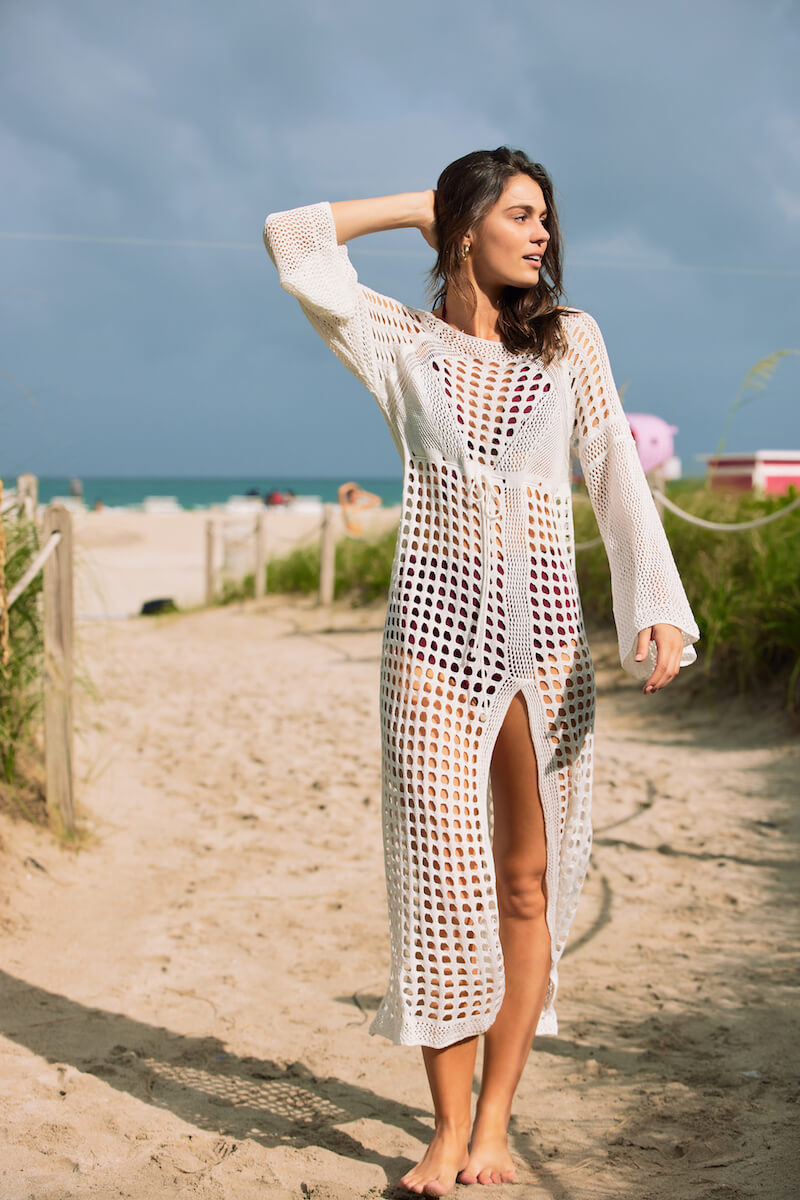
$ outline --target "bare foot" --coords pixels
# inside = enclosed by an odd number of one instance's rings
[[[444,1196],[453,1189],[458,1172],[467,1165],[468,1157],[468,1134],[469,1126],[467,1122],[462,1130],[444,1129],[437,1130],[422,1160],[400,1180],[400,1185],[414,1193],[429,1196]]]
[[[508,1150],[506,1125],[502,1123],[478,1116],[473,1127],[469,1157],[466,1165],[458,1175],[458,1182],[462,1184],[497,1184],[514,1182],[515,1169]]]

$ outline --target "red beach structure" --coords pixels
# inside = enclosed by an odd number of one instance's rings
[[[768,495],[778,495],[786,492],[792,484],[800,490],[800,451],[779,450],[781,451],[762,450],[748,453],[729,453],[699,456],[706,461],[711,489],[753,490]]]

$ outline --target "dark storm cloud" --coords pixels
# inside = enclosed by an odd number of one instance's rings
[[[630,407],[658,410],[681,426],[684,455],[712,447],[742,372],[770,350],[799,343],[796,319],[799,276],[725,274],[726,269],[800,270],[800,140],[795,79],[800,37],[796,4],[723,2],[505,4],[499,14],[484,4],[432,5],[183,3],[6,3],[0,12],[0,149],[9,182],[0,200],[0,230],[253,243],[253,252],[1,241],[5,282],[0,366],[38,391],[38,417],[7,381],[0,388],[6,451],[2,469],[171,471],[330,470],[395,470],[396,457],[376,413],[279,291],[258,240],[265,211],[313,200],[430,187],[443,163],[479,145],[519,144],[546,164],[555,177],[567,230],[569,299],[595,312],[606,334],[619,379],[631,378]],[[422,304],[426,250],[417,236],[403,233],[352,245],[353,262],[373,287]],[[741,445],[800,442],[793,416],[798,364],[788,359],[765,397],[738,420],[736,438]],[[320,441],[301,456],[293,450],[298,412],[313,417]]]

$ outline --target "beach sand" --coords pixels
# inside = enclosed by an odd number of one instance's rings
[[[393,1184],[419,1154],[432,1124],[418,1051],[368,1037],[367,1026],[388,977],[388,946],[381,845],[377,694],[382,610],[336,608],[331,617],[310,605],[271,598],[259,603],[155,619],[80,624],[79,671],[92,683],[77,694],[77,781],[87,841],[79,853],[60,847],[42,829],[1,818],[3,970],[0,976],[1,1060],[0,1196],[5,1200],[100,1198],[223,1200],[306,1197],[322,1200],[399,1196]],[[537,1040],[518,1095],[511,1131],[519,1184],[473,1190],[474,1194],[557,1200],[788,1197],[797,1195],[797,936],[798,746],[783,718],[740,702],[710,708],[694,699],[699,676],[685,671],[670,691],[646,699],[617,669],[609,640],[595,644],[600,689],[594,850],[590,875],[561,973],[559,1037]]]

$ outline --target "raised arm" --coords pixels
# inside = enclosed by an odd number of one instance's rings
[[[430,189],[422,192],[412,192],[373,198],[335,202],[331,204],[338,244],[343,244],[357,237],[372,233],[404,228],[418,228],[430,245],[435,246],[434,191]]]
[[[324,202],[268,215],[264,228],[264,243],[278,270],[282,288],[297,298],[308,320],[343,363],[377,399],[391,426],[386,381],[395,366],[399,345],[412,342],[419,332],[405,307],[360,285],[344,243],[349,239],[371,232],[396,228],[418,227],[426,238],[433,236],[433,192],[426,192],[334,203]]]

